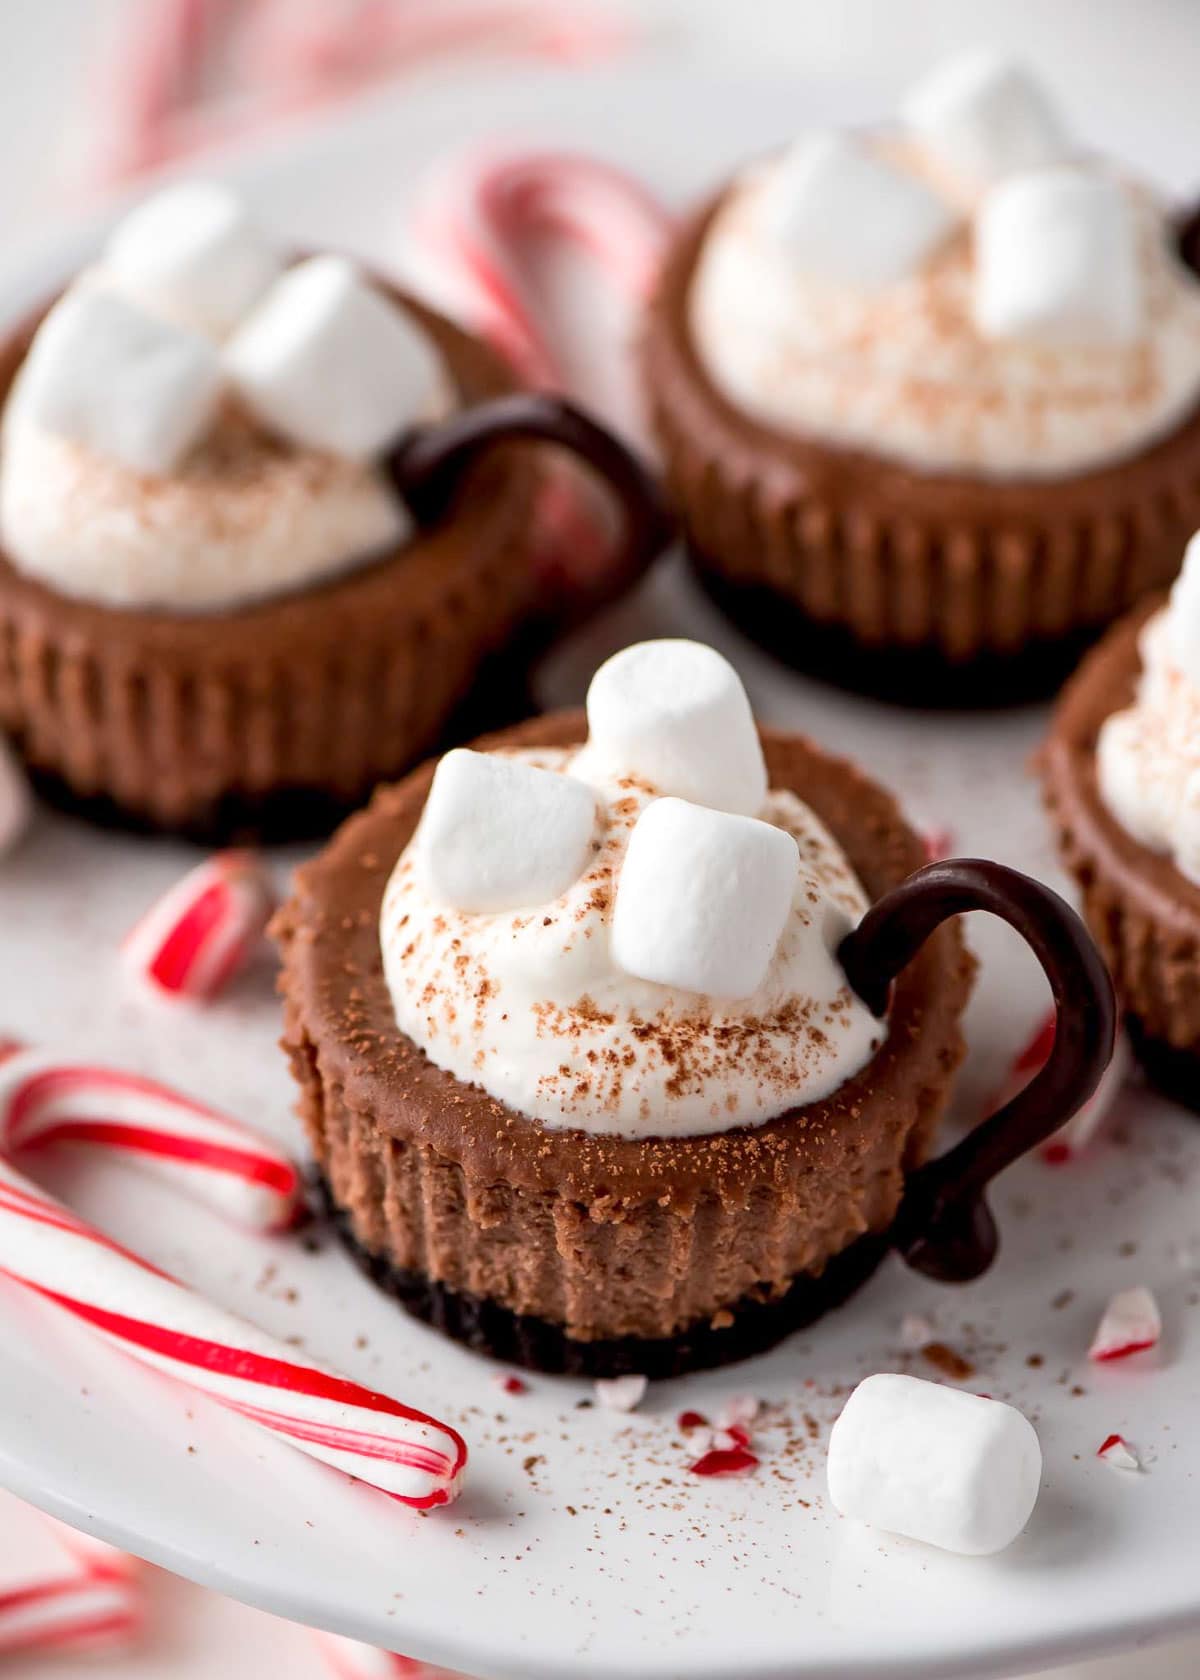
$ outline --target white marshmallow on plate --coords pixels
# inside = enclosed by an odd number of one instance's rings
[[[763,232],[776,243],[800,272],[834,286],[845,285],[867,292],[894,284],[916,271],[947,237],[960,218],[957,211],[920,180],[873,152],[866,141],[847,135],[829,133],[799,143],[778,163],[766,189],[761,208]]]
[[[578,769],[591,777],[632,775],[650,783],[658,792],[749,816],[761,809],[767,793],[766,768],[749,701],[735,669],[709,646],[682,639],[664,639],[632,645],[607,660],[594,675],[587,696],[589,736]]]
[[[1013,1406],[918,1378],[896,1374],[876,1374],[859,1383],[830,1432],[826,1475],[832,1503],[842,1515],[958,1554],[981,1555],[1000,1551],[1019,1536],[1034,1510],[1042,1473],[1042,1454],[1034,1426]]]
[[[305,446],[361,462],[379,456],[414,422],[429,417],[439,405],[445,383],[440,360],[423,331],[396,305],[374,288],[351,262],[333,255],[310,258],[283,274],[225,346],[225,364],[243,400],[270,427]]]
[[[127,296],[183,325],[214,338],[225,337],[278,276],[284,266],[278,254],[235,193],[213,181],[188,181],[163,189],[134,209],[114,230],[103,255],[103,270]]]
[[[901,105],[902,118],[932,158],[962,180],[985,185],[1014,173],[1062,162],[1071,153],[1067,137],[1055,110],[1038,80],[1016,61],[985,49],[961,54],[935,67],[914,86]]]
[[[421,819],[416,848],[418,879],[433,900],[464,912],[487,912],[534,907],[552,902],[578,879],[590,859],[596,820],[596,801],[591,789],[573,778],[498,755],[457,748],[440,759]]]
[[[1023,341],[1037,346],[1124,345],[1136,339],[1142,326],[1143,302],[1135,219],[1127,195],[1117,180],[1095,169],[1057,167],[1015,176],[989,192],[976,220],[973,313],[978,330],[987,338]]]
[[[648,804],[632,830],[618,880],[611,939],[612,958],[618,967],[635,977],[687,991],[732,1000],[750,997],[763,982],[788,918],[798,877],[800,851],[793,836],[766,822],[665,797]]]
[[[215,349],[199,336],[144,311],[123,298],[90,282],[66,293],[42,321],[20,374],[15,400],[18,414],[55,433],[146,474],[169,474],[211,426],[224,385]]]

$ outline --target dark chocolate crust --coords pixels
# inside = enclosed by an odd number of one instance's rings
[[[671,247],[644,328],[641,350],[643,382],[666,467],[668,489],[683,520],[696,565],[720,601],[781,656],[854,686],[857,675],[895,698],[950,703],[1005,702],[1053,681],[1073,652],[1148,591],[1166,583],[1177,571],[1187,539],[1200,522],[1200,408],[1165,438],[1127,461],[1056,480],[989,480],[964,474],[922,473],[883,457],[768,428],[734,407],[712,384],[691,340],[688,299],[701,244],[722,194],[687,220]],[[979,660],[991,692],[972,679],[969,668]],[[772,619],[771,598],[786,610]]]
[[[871,1062],[832,1097],[754,1127],[703,1137],[634,1140],[542,1127],[433,1066],[396,1028],[383,973],[376,926],[386,880],[420,813],[433,769],[429,765],[396,787],[379,790],[369,809],[345,824],[319,859],[302,870],[275,927],[284,956],[285,1044],[301,1089],[300,1109],[314,1154],[361,1247],[388,1265],[527,1318],[553,1323],[573,1342],[668,1341],[705,1323],[720,1330],[743,1297],[776,1302],[801,1275],[815,1277],[857,1238],[886,1231],[900,1202],[905,1170],[926,1157],[963,1049],[959,1025],[973,970],[956,927],[941,927],[896,985],[889,1037]],[[836,834],[872,896],[880,895],[920,865],[923,849],[889,796],[845,762],[827,757],[801,738],[762,732],[772,784],[794,787]],[[583,736],[583,718],[572,713],[534,721],[501,737],[510,744],[567,745]]]
[[[17,570],[0,551],[0,721],[44,789],[91,815],[211,838],[305,830],[363,799],[379,778],[396,774],[433,746],[489,656],[506,643],[529,610],[536,589],[525,542],[540,470],[531,457],[502,449],[473,471],[450,521],[415,536],[402,550],[315,586],[226,612],[186,615],[109,608],[63,596]],[[464,403],[475,403],[511,389],[511,378],[490,350],[411,298],[395,294],[437,344]],[[34,318],[0,347],[0,402],[5,398],[38,322]]]
[[[1164,603],[1155,597],[1114,627],[1085,660],[1063,692],[1040,761],[1044,798],[1055,826],[1059,851],[1081,892],[1084,913],[1111,970],[1136,1044],[1149,1072],[1194,1107],[1200,1107],[1200,888],[1181,874],[1168,856],[1155,854],[1133,839],[1110,813],[1099,792],[1096,774],[1096,742],[1101,725],[1109,715],[1132,704],[1140,668],[1138,637],[1145,620]]]
[[[633,1373],[662,1381],[759,1355],[840,1305],[869,1280],[889,1250],[888,1237],[870,1234],[857,1239],[829,1261],[819,1275],[800,1274],[777,1299],[748,1295],[733,1304],[717,1325],[706,1319],[671,1337],[658,1338],[621,1337],[582,1341],[567,1336],[561,1325],[532,1316],[517,1314],[494,1301],[462,1292],[396,1265],[367,1249],[355,1236],[352,1215],[336,1203],[325,1179],[319,1179],[316,1193],[341,1242],[371,1280],[417,1318],[478,1353],[545,1374],[604,1379]]]

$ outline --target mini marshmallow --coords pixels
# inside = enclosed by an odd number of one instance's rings
[[[213,423],[222,388],[221,370],[216,351],[202,338],[139,309],[125,299],[93,284],[67,292],[43,320],[21,371],[16,400],[20,414],[47,429],[146,474],[168,474]]]
[[[1030,1422],[1011,1405],[898,1373],[866,1377],[851,1395],[831,1432],[826,1465],[831,1501],[842,1515],[957,1553],[979,1556],[999,1551],[1017,1538],[1030,1518],[1038,1495],[1042,1470],[1041,1446]]]
[[[801,272],[831,284],[870,290],[888,286],[912,274],[946,238],[958,220],[957,212],[926,184],[873,153],[864,142],[847,135],[823,135],[798,144],[779,165],[768,186],[763,203],[764,231],[777,243]]]
[[[1065,161],[1070,150],[1064,130],[1041,84],[1018,63],[988,51],[969,52],[943,63],[919,81],[902,103],[901,115],[929,155],[962,180],[986,184],[1012,174]]]
[[[751,996],[763,982],[791,909],[799,868],[799,850],[794,837],[768,823],[666,797],[647,805],[632,831],[619,878],[612,927],[612,956],[619,968],[639,978],[712,997],[738,999]]]
[[[1127,196],[1117,181],[1097,171],[1061,167],[1017,176],[994,189],[985,199],[976,222],[974,317],[979,330],[986,338],[1024,341],[1038,346],[1123,345],[1136,339],[1142,324],[1142,288],[1134,218]]]
[[[366,281],[354,265],[339,257],[321,256],[302,262],[281,277],[226,345],[225,364],[244,401],[266,424],[303,445],[361,462],[381,455],[413,423],[432,414],[439,405],[444,382],[439,358],[418,326]]]
[[[581,875],[590,858],[597,809],[591,788],[572,778],[497,755],[457,748],[444,756],[438,765],[421,821],[417,847],[417,866],[423,887],[432,899],[465,912],[487,912],[539,906],[555,900]]]
[[[696,803],[749,816],[761,810],[767,791],[767,773],[748,698],[735,670],[717,651],[702,644],[678,638],[634,644],[610,658],[594,675],[587,696],[589,738],[583,759],[590,775],[632,775],[647,781],[658,791]]]
[[[116,227],[103,256],[103,270],[126,295],[172,320],[216,339],[225,337],[278,276],[284,265],[236,195],[215,182],[189,181],[166,188],[137,207]]]

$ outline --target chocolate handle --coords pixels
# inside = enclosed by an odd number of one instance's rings
[[[944,1281],[966,1281],[985,1271],[995,1257],[999,1235],[982,1192],[993,1177],[1064,1124],[1095,1089],[1114,1051],[1116,1004],[1110,976],[1082,920],[1057,894],[1023,874],[993,862],[955,858],[922,867],[872,907],[839,947],[839,960],[853,989],[877,1016],[885,1012],[892,980],[912,959],[935,928],[951,916],[983,909],[1008,922],[1029,944],[1050,982],[1057,1011],[1053,1048],[1047,1062],[1027,1087],[947,1152],[910,1175],[890,1238],[909,1266]]]
[[[1176,250],[1182,262],[1195,274],[1200,274],[1200,202],[1194,202],[1174,212],[1173,223]]]
[[[618,503],[623,531],[620,558],[609,574],[611,594],[641,573],[672,538],[672,525],[653,477],[625,444],[580,409],[559,398],[539,393],[517,392],[459,411],[443,422],[410,432],[395,450],[389,464],[393,479],[418,524],[432,525],[445,515],[463,478],[479,457],[496,445],[520,440],[550,443],[568,451],[592,469]]]

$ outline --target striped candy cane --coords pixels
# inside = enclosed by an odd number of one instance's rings
[[[8,1165],[0,1161],[0,1271],[85,1324],[135,1358],[216,1399],[306,1453],[375,1486],[418,1510],[435,1507],[454,1499],[466,1461],[466,1446],[456,1431],[421,1412],[316,1365],[297,1362],[289,1348],[190,1291],[82,1221]]]
[[[484,149],[441,163],[426,177],[410,219],[411,262],[418,277],[504,355],[529,384],[562,390],[566,374],[540,320],[529,284],[530,242],[547,235],[586,250],[633,309],[649,298],[670,231],[670,217],[644,186],[611,164],[584,155],[536,151],[506,153]]]
[[[98,1146],[181,1189],[236,1222],[266,1233],[289,1227],[303,1208],[303,1187],[299,1170],[284,1150],[267,1137],[153,1080],[88,1063],[78,1063],[10,1043],[0,1047],[0,1155],[15,1156],[33,1148],[64,1142]]]
[[[466,1680],[462,1676],[395,1653],[390,1653],[352,1639],[313,1629],[314,1642],[336,1680]]]
[[[67,1648],[124,1649],[142,1628],[143,1606],[135,1559],[35,1511],[10,1496],[4,1496],[2,1511],[8,1544],[0,1551],[0,1656]],[[36,1534],[21,1532],[24,1523],[52,1532],[61,1557],[32,1574],[24,1559],[38,1550]]]
[[[433,62],[498,52],[575,64],[598,62],[628,48],[635,35],[631,24],[610,10],[555,0],[439,0],[435,6],[407,0],[203,0],[130,0],[96,93],[103,128],[89,148],[86,174],[109,182],[130,177],[170,160],[249,140],[270,129],[320,111],[384,77],[422,68]]]
[[[1133,1063],[1132,1052],[1127,1036],[1123,1032],[1118,1034],[1112,1058],[1093,1094],[1064,1126],[1041,1145],[1038,1154],[1048,1164],[1057,1165],[1075,1158],[1099,1137],[1107,1123],[1115,1100],[1129,1078]],[[1013,1060],[1004,1086],[986,1106],[985,1113],[993,1113],[1024,1089],[1047,1060],[1054,1043],[1055,1014],[1052,1009],[1040,1022]]]
[[[275,902],[267,870],[255,854],[240,849],[215,853],[170,888],[135,925],[121,946],[125,963],[143,980],[167,995],[205,1001],[215,997],[258,949]]]
[[[670,231],[670,218],[644,187],[612,164],[582,155],[535,151],[502,153],[489,150],[459,156],[441,164],[428,175],[411,214],[403,264],[419,290],[491,343],[529,386],[557,391],[568,389],[566,370],[539,316],[532,285],[531,247],[547,238],[585,251],[627,305],[631,320],[651,292]],[[534,542],[534,561],[551,597],[561,598],[567,619],[575,608],[595,606],[633,580],[613,575],[613,536],[605,510],[574,467],[564,465],[546,481]]]

